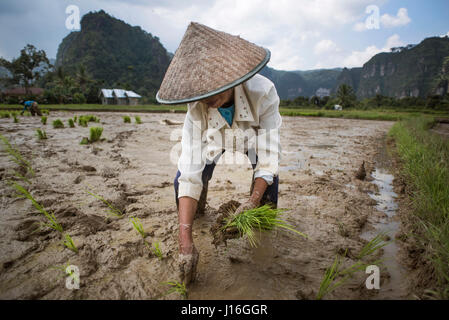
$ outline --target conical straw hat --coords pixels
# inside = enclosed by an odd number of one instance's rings
[[[177,104],[197,101],[225,91],[240,84],[253,76],[267,64],[270,58],[270,51],[236,36],[221,32],[200,24],[192,22],[188,27],[180,44],[168,68],[156,97],[159,102],[165,104]]]

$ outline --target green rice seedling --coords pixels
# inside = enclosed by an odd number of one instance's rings
[[[14,171],[14,176],[23,181],[29,184],[31,184],[30,180],[29,180],[20,173],[15,170]]]
[[[24,197],[30,200],[35,208],[47,218],[48,222],[49,223],[43,223],[43,225],[51,228],[62,233],[63,229],[56,219],[56,218],[53,213],[48,213],[34,198],[29,192],[27,189],[15,182],[11,181],[10,182],[10,183],[18,193],[20,196],[20,194]]]
[[[0,114],[0,118],[10,118],[10,112],[8,111],[1,111]]]
[[[41,119],[41,123],[44,125],[48,124],[47,123],[47,116],[42,116]]]
[[[53,128],[57,129],[58,128],[64,128],[64,124],[63,123],[60,119],[57,119],[53,121]]]
[[[142,223],[139,221],[141,220],[136,217],[132,217],[129,219],[133,225],[134,229],[139,233],[143,240],[146,247],[151,251],[152,251],[147,241],[145,240],[146,234],[143,227]]]
[[[128,116],[123,116],[124,123],[131,123],[131,118]]]
[[[86,119],[81,116],[80,117],[78,120],[78,122],[79,126],[86,127],[88,126],[88,123]]]
[[[339,255],[335,258],[334,263],[328,268],[326,270],[319,289],[316,299],[321,300],[326,295],[333,291],[342,285],[347,279],[351,277],[357,272],[365,270],[368,265],[378,265],[383,262],[380,260],[365,262],[361,260],[370,256],[389,243],[383,240],[387,234],[381,233],[377,235],[363,247],[357,257],[357,261],[345,269],[341,268],[342,257]],[[346,257],[346,251],[344,255]]]
[[[74,116],[74,121],[76,124],[77,120],[77,116]]]
[[[70,250],[76,253],[78,253],[78,249],[74,243],[72,238],[71,238],[69,234],[65,233],[67,234],[64,234],[64,238],[63,242],[64,246],[65,246]]]
[[[12,111],[10,112],[11,116],[16,117],[17,117],[19,116],[19,112],[17,111]]]
[[[159,260],[162,260],[163,259],[163,255],[161,250],[160,248],[160,244],[161,243],[158,242],[154,243],[153,248],[151,250],[156,257],[158,257]]]
[[[68,123],[70,128],[74,128],[75,127],[74,120],[70,118],[69,120],[68,118]]]
[[[48,139],[47,138],[47,136],[45,130],[38,129],[36,130],[39,141],[40,140]]]
[[[106,200],[101,196],[94,193],[88,190],[85,190],[88,194],[101,201],[109,207],[110,211],[107,212],[107,214],[111,215],[120,219],[124,217],[124,213],[120,210],[115,207]]]
[[[13,117],[13,121],[14,123],[18,123],[19,121],[16,115],[14,113]]]
[[[25,111],[24,114],[24,116],[31,116],[31,112],[29,111]]]
[[[169,282],[164,282],[163,284],[167,285],[171,288],[164,294],[167,295],[168,295],[174,292],[178,292],[185,300],[187,297],[187,290],[184,282],[182,283],[180,283],[176,281],[167,281]]]
[[[135,116],[135,120],[136,124],[141,124],[142,122],[140,116]]]
[[[338,254],[333,263],[330,267],[326,269],[324,276],[320,284],[319,291],[315,299],[320,300],[326,295],[336,289],[343,284],[344,280],[342,280],[335,282],[340,272],[341,258]]]
[[[93,143],[99,140],[102,134],[103,130],[103,128],[101,127],[91,127],[90,130],[90,137],[89,142],[92,143]]]
[[[383,240],[386,238],[387,234],[386,232],[382,232],[377,235],[362,248],[357,257],[357,259],[362,259],[365,257],[370,255],[389,244],[390,243]]]
[[[87,137],[83,137],[80,143],[80,145],[85,145],[89,144],[89,139]]]
[[[12,161],[14,162],[18,165],[23,168],[28,172],[29,172],[34,176],[35,174],[29,162],[24,159],[18,150],[13,147],[10,143],[7,138],[0,134],[0,139],[3,143],[5,147],[6,151],[9,155]]]
[[[140,234],[143,239],[145,239],[146,235],[146,234],[143,227],[142,223],[141,223],[139,218],[135,217],[131,217],[129,220],[133,225],[134,229]]]
[[[306,238],[308,237],[305,234],[294,229],[294,227],[278,217],[287,210],[281,209],[274,209],[268,205],[265,205],[258,208],[245,211],[237,215],[231,214],[226,220],[226,225],[221,229],[235,228],[238,230],[241,236],[246,236],[251,246],[257,247],[258,243],[254,230],[265,231],[270,231],[277,227],[277,228],[286,229]]]
[[[50,113],[51,112],[47,109],[42,109],[42,114],[49,115]]]

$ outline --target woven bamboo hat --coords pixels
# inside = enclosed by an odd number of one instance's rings
[[[168,68],[156,97],[157,101],[163,104],[177,104],[197,101],[218,94],[236,86],[251,78],[267,64],[270,58],[270,51],[238,37],[208,27],[198,23],[192,22],[188,27],[178,48]]]

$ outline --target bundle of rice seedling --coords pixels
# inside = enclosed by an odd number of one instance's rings
[[[50,113],[51,112],[47,109],[42,109],[42,114],[49,115]]]
[[[47,139],[47,136],[45,130],[38,129],[36,130],[37,134],[39,140]]]
[[[41,123],[44,125],[46,125],[47,121],[47,116],[42,116],[41,119]]]
[[[57,119],[53,121],[53,128],[64,128],[64,124],[63,123],[60,119]]]
[[[131,123],[131,118],[128,116],[123,116],[124,123]]]
[[[91,127],[90,130],[90,137],[89,142],[91,143],[95,142],[99,140],[102,134],[103,130],[103,128],[101,127]]]
[[[8,111],[0,111],[0,118],[10,118],[10,112]]]
[[[254,209],[248,210],[236,215],[234,212],[238,205],[233,205],[228,207],[221,217],[218,218],[216,225],[212,227],[211,231],[214,236],[214,244],[217,245],[222,242],[226,243],[226,240],[246,236],[251,246],[256,247],[258,246],[259,240],[256,235],[255,231],[270,231],[276,228],[279,228],[291,231],[303,237],[308,238],[305,234],[294,229],[294,226],[281,219],[280,216],[288,210],[282,209],[277,209],[273,208],[269,205],[265,205]]]
[[[137,124],[141,124],[142,122],[140,116],[135,116],[136,125]]]
[[[70,128],[74,128],[75,127],[74,120],[70,118],[68,121],[69,126]]]
[[[18,123],[19,121],[16,115],[14,113],[13,116],[13,121],[14,123]]]

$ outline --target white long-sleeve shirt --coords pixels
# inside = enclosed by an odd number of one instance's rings
[[[244,164],[243,154],[249,149],[255,149],[258,159],[254,177],[263,177],[269,184],[273,176],[277,175],[281,151],[279,136],[279,130],[282,123],[282,119],[279,113],[279,98],[274,85],[270,80],[256,73],[253,78],[234,88],[234,98],[235,112],[232,126],[223,118],[217,109],[209,108],[199,101],[189,104],[183,128],[181,144],[181,155],[178,162],[178,168],[180,172],[178,197],[186,196],[198,200],[202,190],[202,173],[207,160],[212,161],[224,150],[241,151],[240,156],[226,157],[226,152],[223,156],[226,163]]]

